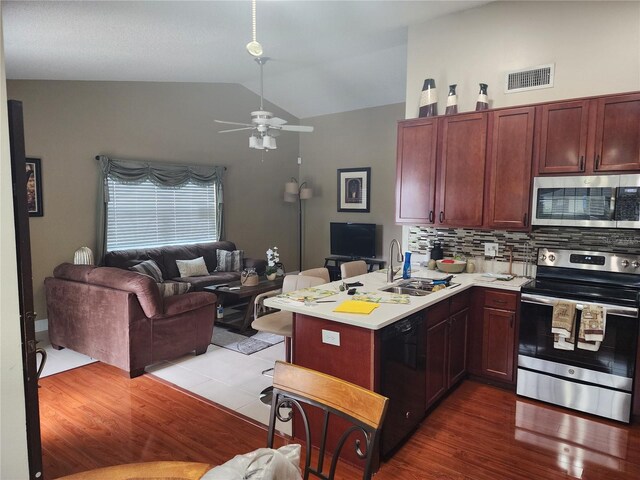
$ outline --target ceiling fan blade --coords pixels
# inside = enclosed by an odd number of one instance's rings
[[[264,122],[270,125],[283,125],[287,123],[287,121],[283,119],[276,117],[273,117],[269,118]]]
[[[245,127],[232,129],[222,130],[218,131],[218,133],[225,133],[239,131],[247,130],[251,130],[255,127],[249,126]]]
[[[245,123],[233,122],[229,121],[213,120],[217,123],[233,125],[237,125],[241,126],[252,127],[253,125]]]
[[[280,129],[286,131],[301,132],[308,133],[313,132],[314,128],[314,127],[310,126],[296,125],[284,125],[277,127]]]

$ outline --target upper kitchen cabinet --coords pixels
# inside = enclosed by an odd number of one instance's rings
[[[407,121],[398,123],[396,193],[396,223],[413,223],[420,224],[433,223],[435,218],[435,195],[437,128],[437,118],[430,117],[425,119]]]
[[[436,206],[436,225],[451,227],[481,227],[483,223],[483,205],[485,181],[487,114],[481,113],[474,113],[440,118],[440,132],[439,138]]]
[[[530,225],[529,216],[530,205],[535,107],[525,107],[494,111],[489,114],[488,149],[487,153],[488,171],[488,196],[486,221],[487,227],[508,230],[528,230]]]
[[[537,124],[536,139],[538,143],[538,174],[543,175],[566,174],[590,174],[636,171],[640,171],[640,94],[627,94],[602,97],[585,100],[548,104],[539,106],[540,120]]]
[[[619,172],[640,170],[640,94],[625,95],[605,97],[593,101],[597,106],[595,133],[595,145],[593,161],[593,172]]]
[[[539,143],[538,154],[538,174],[553,174],[568,173],[579,174],[585,171],[585,167],[587,152],[587,139],[589,119],[589,100],[547,104],[539,107],[539,126],[536,136]]]

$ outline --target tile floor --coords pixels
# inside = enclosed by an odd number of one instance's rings
[[[211,344],[206,353],[197,357],[192,354],[170,361],[165,361],[146,368],[147,372],[264,424],[268,425],[269,406],[262,403],[259,398],[259,393],[266,387],[271,385],[271,377],[264,376],[261,372],[273,366],[275,360],[285,360],[284,341],[276,345],[250,355],[246,355]],[[42,342],[42,346],[47,350],[48,358],[43,371],[43,377],[94,362],[90,357],[65,349],[58,351],[53,349],[50,344]],[[278,425],[278,429],[284,433],[290,433],[290,424]]]

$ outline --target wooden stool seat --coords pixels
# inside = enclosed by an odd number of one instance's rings
[[[194,462],[168,461],[158,461],[156,462],[147,462],[118,465],[82,472],[59,478],[59,480],[151,480],[199,480],[207,472],[216,466],[210,464]]]

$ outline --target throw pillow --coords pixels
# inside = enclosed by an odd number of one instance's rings
[[[216,271],[223,272],[238,272],[242,271],[244,260],[243,262],[244,250],[238,250],[230,251],[218,249],[216,252],[217,256],[217,264]]]
[[[157,283],[160,293],[163,297],[167,297],[187,293],[190,289],[192,284],[185,282],[164,282],[162,283]]]
[[[205,262],[203,257],[199,257],[191,260],[176,260],[177,267],[179,271],[181,277],[189,277],[204,276],[209,275]]]
[[[163,282],[163,278],[162,273],[155,261],[151,260],[145,260],[133,266],[129,267],[129,269],[138,273],[151,277],[155,282],[159,283]]]

